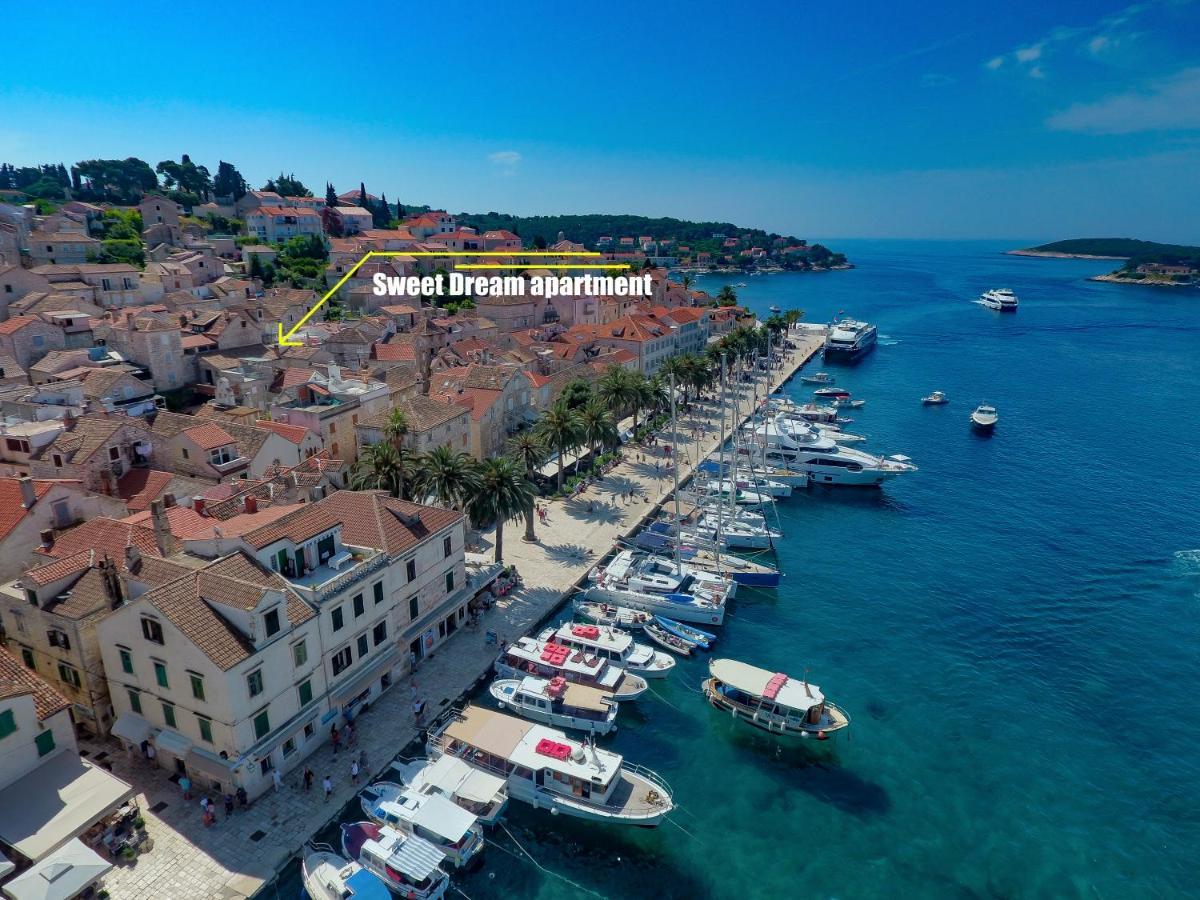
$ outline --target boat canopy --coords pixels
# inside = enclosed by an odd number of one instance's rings
[[[798,710],[807,710],[824,702],[824,696],[817,685],[796,680],[780,673],[776,673],[732,659],[715,659],[710,662],[710,673],[718,680],[747,694],[772,700],[779,705]]]
[[[425,795],[405,790],[396,801],[384,801],[379,804],[380,809],[427,831],[455,842],[467,834],[476,820],[475,816],[438,794]]]
[[[590,686],[567,682],[563,685],[562,698],[566,706],[600,712],[607,712],[614,702],[613,694]],[[549,683],[546,679],[530,676],[522,678],[520,689],[524,694],[549,698],[550,694],[547,689]]]
[[[492,803],[505,788],[504,780],[491,774],[472,767],[456,757],[443,755],[427,767],[424,772],[424,782],[466,800],[483,804]]]
[[[359,868],[343,881],[353,900],[390,900],[390,892],[381,880],[367,869]]]
[[[417,882],[421,882],[438,872],[439,866],[446,856],[431,843],[419,837],[402,834],[394,829],[386,827],[381,829],[378,840],[366,840],[363,850],[372,853],[382,862]]]

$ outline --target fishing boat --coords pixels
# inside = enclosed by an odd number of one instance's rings
[[[945,393],[939,390],[935,390],[929,395],[922,398],[923,405],[943,405],[948,404],[949,400]]]
[[[648,686],[644,678],[611,664],[605,659],[549,641],[524,636],[506,647],[494,665],[497,676],[514,679],[529,674],[547,678],[561,676],[570,682],[593,687],[612,693],[618,701],[636,699],[646,692]]]
[[[643,611],[589,601],[584,596],[577,596],[573,602],[574,611],[580,616],[590,621],[602,626],[615,625],[630,629],[641,628],[645,622],[650,618],[650,614]]]
[[[713,634],[661,616],[654,616],[655,622],[673,634],[691,643],[704,649],[709,649],[717,637]]]
[[[622,755],[570,738],[560,730],[470,704],[460,712],[452,710],[435,722],[429,733],[427,749],[431,756],[453,755],[472,766],[505,778],[511,797],[538,808],[595,822],[649,826],[659,825],[674,808],[670,787],[654,771],[625,762]]]
[[[503,779],[471,767],[452,757],[444,757],[434,760],[422,758],[413,760],[392,762],[390,769],[393,777],[406,787],[421,794],[444,797],[474,816],[486,827],[495,826],[503,815],[508,801],[507,787]]]
[[[311,900],[388,900],[390,893],[384,881],[358,863],[338,855],[327,845],[313,844],[301,863],[301,874],[305,892]]]
[[[736,719],[773,734],[804,737],[814,736],[821,740],[849,725],[849,717],[838,707],[826,699],[818,687],[805,680],[798,681],[782,673],[776,673],[732,659],[712,659],[709,664],[710,677],[701,682],[702,690],[714,707],[727,711]]]
[[[540,640],[549,641],[605,659],[629,672],[635,673],[647,679],[667,678],[676,663],[670,655],[661,653],[646,645],[635,642],[630,633],[615,626],[602,627],[592,624],[565,623],[556,628],[547,628],[539,636]]]
[[[387,826],[382,826],[372,821],[344,823],[340,826],[343,853],[380,878],[391,892],[409,900],[441,900],[445,895],[449,882],[447,873],[439,867],[445,855],[429,842]]]
[[[852,395],[850,391],[841,387],[830,387],[826,387],[818,388],[813,391],[814,396],[820,398],[848,398]]]
[[[615,730],[619,705],[611,694],[594,688],[570,683],[560,676],[550,679],[527,676],[520,679],[497,679],[489,686],[489,692],[502,708],[528,719],[557,727],[579,730],[592,734],[606,734]]]
[[[392,782],[378,782],[367,787],[360,794],[360,806],[369,819],[376,823],[425,840],[438,849],[455,868],[465,868],[484,847],[483,831],[475,816],[445,797],[435,794],[425,794]]]
[[[684,656],[690,656],[696,646],[672,634],[656,622],[652,621],[643,626],[647,637],[666,650]]]
[[[994,430],[998,420],[998,415],[997,410],[993,406],[986,404],[981,404],[970,414],[970,421],[973,429],[982,433],[990,433]]]
[[[826,372],[818,372],[813,374],[801,375],[800,378],[801,382],[810,384],[825,385],[832,385],[835,381],[835,376]]]
[[[839,397],[832,400],[832,405],[838,409],[858,409],[863,407],[866,401],[862,399],[853,399],[849,397]]]
[[[978,302],[991,309],[1003,312],[1016,312],[1019,304],[1017,296],[1010,288],[986,290],[980,297]]]

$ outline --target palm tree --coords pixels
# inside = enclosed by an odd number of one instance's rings
[[[393,408],[383,428],[383,433],[385,437],[394,447],[396,451],[396,463],[398,474],[399,491],[397,496],[403,499],[408,499],[408,473],[412,456],[405,445],[404,440],[409,430],[407,418],[403,410],[399,408]]]
[[[494,561],[500,563],[503,557],[503,531],[506,521],[519,517],[531,507],[535,488],[524,476],[516,462],[512,458],[502,456],[486,459],[477,468],[478,486],[468,503],[468,510],[473,522],[496,521],[496,531]]]
[[[617,429],[612,414],[606,405],[598,400],[593,400],[579,412],[579,418],[581,429],[581,437],[587,442],[594,463],[597,455],[598,447],[614,444],[617,438]]]
[[[558,453],[557,490],[562,491],[564,456],[570,450],[579,446],[581,431],[581,427],[578,414],[560,400],[544,412],[536,427],[536,431],[543,440]]]
[[[639,372],[631,373],[629,380],[630,386],[629,401],[632,408],[633,422],[633,429],[636,434],[638,426],[638,417],[641,410],[653,404],[656,395],[646,376]]]
[[[737,301],[737,294],[729,284],[722,287],[717,296],[717,301],[718,305],[724,307],[736,305]]]
[[[516,435],[509,442],[509,454],[524,471],[526,480],[532,484],[535,472],[544,462],[548,454],[547,447],[541,438],[532,431],[527,430]],[[534,530],[534,498],[531,494],[525,510],[526,528],[523,540],[530,543],[537,541]]]
[[[686,292],[689,291],[695,279],[689,274],[685,274],[681,280],[681,285]]]
[[[685,398],[686,402],[686,372],[688,364],[688,354],[669,357],[661,363],[656,374],[668,380],[673,376],[676,384],[684,386]]]
[[[669,380],[660,373],[657,373],[646,382],[647,387],[644,397],[644,404],[648,411],[652,413],[668,412],[671,404]]]
[[[631,373],[626,369],[620,366],[613,365],[608,368],[597,383],[596,390],[598,397],[611,409],[615,411],[625,409],[631,404],[633,394],[631,377]]]
[[[789,328],[794,325],[802,319],[805,313],[802,310],[792,308],[785,311],[784,316],[786,322]]]
[[[385,490],[395,497],[400,497],[403,481],[402,471],[396,448],[388,443],[378,443],[363,448],[353,467],[350,483],[354,490]]]
[[[455,452],[447,446],[439,446],[416,459],[414,481],[418,493],[425,497],[431,497],[441,506],[451,509],[461,509],[472,496],[478,492],[479,481],[474,460],[465,452]]]

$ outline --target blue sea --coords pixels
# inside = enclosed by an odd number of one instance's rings
[[[916,897],[920,898],[1177,897],[1200,895],[1200,413],[1200,290],[1130,287],[1086,281],[1115,264],[1101,261],[1022,259],[1001,254],[1015,244],[836,241],[858,267],[850,271],[751,277],[704,276],[697,286],[716,292],[727,280],[748,282],[739,298],[765,317],[771,304],[803,308],[809,321],[827,321],[839,311],[879,324],[879,349],[855,368],[827,368],[866,405],[847,429],[868,436],[867,450],[910,455],[921,470],[875,492],[817,489],[781,503],[783,586],[777,591],[741,591],[716,652],[811,679],[850,714],[854,724],[834,741],[786,746],[709,708],[698,692],[705,659],[685,661],[643,701],[622,706],[619,734],[605,743],[667,778],[682,809],[657,830],[601,828],[517,806],[496,840],[514,854],[491,846],[481,871],[454,881],[468,898],[641,898]],[[1019,294],[1020,312],[1003,316],[971,302],[986,288],[1007,286]],[[984,399],[999,409],[1000,424],[990,439],[970,433],[967,414]],[[950,395],[949,406],[926,409],[919,399],[936,388]],[[808,390],[796,379],[784,392],[804,400]]]

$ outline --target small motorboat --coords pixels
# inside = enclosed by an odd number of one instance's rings
[[[695,646],[689,642],[672,634],[654,621],[649,621],[643,626],[644,632],[652,641],[664,649],[682,656],[690,656]]]
[[[843,388],[833,387],[822,387],[813,391],[814,397],[825,398],[850,398],[850,391]]]
[[[329,845],[313,844],[301,862],[303,884],[308,897],[314,900],[389,900],[390,894],[384,881],[358,863],[338,856]]]
[[[998,421],[998,414],[994,406],[986,404],[981,404],[971,413],[970,418],[971,424],[974,430],[984,433],[989,433],[993,431]]]
[[[355,823],[344,823],[340,826],[343,852],[381,879],[391,892],[413,900],[441,900],[444,896],[449,882],[447,874],[439,865],[445,858],[444,854],[428,841],[370,821]]]
[[[935,390],[929,395],[922,398],[923,405],[943,405],[948,404],[949,400],[945,393],[939,390]]]
[[[862,399],[853,399],[849,397],[837,397],[832,401],[832,405],[836,408],[841,409],[858,409],[863,407],[866,401]]]
[[[823,372],[819,372],[807,375],[802,375],[800,379],[802,383],[822,385],[829,385],[834,383],[836,377],[829,373]]]
[[[360,793],[360,806],[370,820],[380,825],[393,828],[404,834],[419,837],[436,847],[455,868],[467,867],[484,847],[483,829],[476,816],[439,794],[425,794],[399,784],[388,782],[378,782],[367,787]]]
[[[705,631],[668,618],[656,615],[654,618],[655,622],[670,633],[694,645],[708,650],[717,637],[713,634]]]
[[[644,623],[651,618],[650,614],[644,611],[597,602],[589,601],[581,596],[574,601],[574,611],[583,618],[603,626],[610,626],[614,625],[631,629],[643,627]]]
[[[555,727],[577,729],[593,734],[606,734],[615,730],[619,705],[610,693],[593,688],[567,682],[562,676],[546,679],[527,676],[519,679],[497,679],[489,686],[489,692],[501,707],[525,718]]]
[[[774,314],[778,314],[782,313],[782,308],[776,305],[772,305],[768,307],[770,312]],[[758,274],[757,272],[753,274]]]

